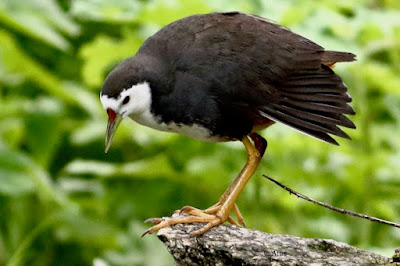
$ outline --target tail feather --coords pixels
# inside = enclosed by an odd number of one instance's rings
[[[315,94],[307,94],[295,93],[286,92],[282,93],[282,95],[290,99],[297,101],[302,101],[320,103],[328,103],[333,104],[331,103],[340,104],[344,104],[352,101],[351,97],[348,93],[336,94],[321,93]]]
[[[321,60],[322,64],[327,65],[332,65],[336,63],[337,62],[351,62],[356,60],[356,55],[347,52],[329,51],[324,51],[324,52],[322,55]]]
[[[290,77],[283,83],[279,89],[279,97],[270,98],[270,103],[260,106],[259,111],[261,115],[271,120],[280,122],[302,132],[332,144],[338,144],[330,135],[335,135],[344,138],[351,139],[339,126],[350,128],[356,128],[353,122],[344,115],[351,115],[355,114],[354,109],[347,103],[351,102],[351,98],[347,91],[346,85],[342,82],[341,78],[330,69],[326,65],[322,64],[320,69],[311,73],[303,73]],[[330,52],[329,51],[325,59],[346,60],[350,60],[355,59],[353,55],[348,53]]]
[[[290,99],[286,99],[282,104],[287,106],[291,106],[297,109],[315,113],[323,113],[336,114],[334,113],[345,114],[354,115],[355,113],[354,109],[352,107],[345,103],[333,103],[335,104],[329,103],[330,104],[316,102],[312,102],[294,101]]]

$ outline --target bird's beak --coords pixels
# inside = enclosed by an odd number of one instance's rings
[[[111,144],[113,137],[119,125],[122,120],[122,116],[119,114],[115,113],[115,111],[111,109],[107,109],[108,118],[108,122],[105,140],[105,153],[107,153]]]

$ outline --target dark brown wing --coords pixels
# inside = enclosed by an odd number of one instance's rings
[[[259,104],[258,108],[261,115],[271,120],[283,123],[306,134],[335,145],[339,145],[329,134],[351,139],[339,126],[355,128],[354,123],[344,115],[354,115],[356,111],[347,103],[351,102],[351,97],[347,92],[347,88],[340,77],[334,73],[331,67],[338,62],[350,62],[355,60],[355,55],[347,52],[327,51],[314,43],[278,25],[275,30],[281,34],[271,43],[282,43],[282,47],[274,49],[275,56],[279,57],[281,69],[288,75],[273,82],[274,88],[270,88]],[[271,25],[266,19],[259,19]]]
[[[351,97],[347,92],[347,88],[340,77],[329,68],[338,62],[350,62],[355,60],[355,55],[347,52],[327,51],[313,42],[278,25],[275,30],[280,33],[275,40],[269,42],[278,43],[273,53],[280,58],[281,68],[287,75],[273,82],[274,88],[268,90],[258,108],[261,115],[271,120],[283,123],[306,134],[335,145],[339,145],[329,134],[351,139],[339,126],[355,128],[354,123],[344,115],[354,115],[356,111],[347,103],[351,102]],[[271,25],[266,19],[258,18],[262,21]],[[280,42],[282,46],[278,47]]]

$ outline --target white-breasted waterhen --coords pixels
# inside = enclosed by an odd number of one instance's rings
[[[152,233],[166,226],[179,223],[205,223],[205,226],[190,235],[198,235],[226,221],[237,224],[230,216],[232,209],[238,218],[239,224],[244,224],[243,219],[235,202],[247,182],[256,170],[267,146],[267,141],[256,132],[278,122],[328,143],[337,144],[330,134],[349,139],[351,138],[337,126],[352,128],[356,126],[344,115],[352,115],[356,112],[347,104],[352,101],[342,80],[331,68],[335,63],[355,61],[355,55],[345,52],[329,51],[309,40],[261,17],[234,12],[190,16],[169,24],[147,39],[134,56],[125,60],[112,71],[106,79],[100,95],[102,104],[109,116],[105,143],[107,152],[117,127],[123,118],[129,117],[138,123],[159,130],[178,133],[203,141],[215,142],[230,141],[242,141],[248,153],[247,163],[238,176],[216,204],[205,210],[201,210],[187,206],[179,211],[190,215],[166,220],[155,218],[148,220],[156,224],[144,233]]]

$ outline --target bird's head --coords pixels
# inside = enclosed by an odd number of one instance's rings
[[[151,101],[150,83],[145,78],[145,69],[141,63],[134,56],[125,60],[112,71],[107,77],[102,88],[100,95],[101,102],[108,115],[108,122],[105,140],[105,152],[107,152],[111,144],[114,135],[121,121],[128,116],[142,113],[145,111],[150,109]]]

